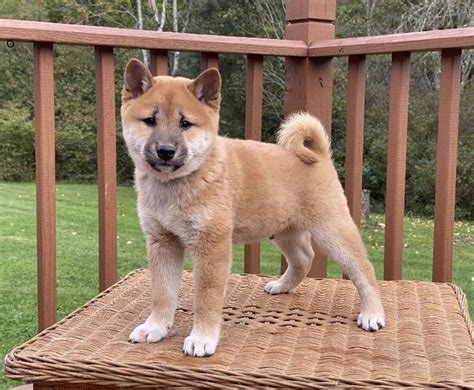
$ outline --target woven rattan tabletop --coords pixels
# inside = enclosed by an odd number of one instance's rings
[[[149,274],[147,270],[137,270],[63,320],[14,350],[6,357],[5,370],[8,377],[32,382],[82,384],[125,387],[189,386],[220,387],[293,387],[348,386],[445,386],[474,387],[474,352],[471,323],[468,317],[464,294],[452,284],[401,281],[380,283],[386,314],[387,327],[376,333],[365,332],[356,327],[359,299],[352,284],[346,280],[307,279],[292,293],[275,296],[266,295],[263,288],[269,277],[233,274],[228,281],[222,336],[216,354],[208,358],[183,357],[182,345],[192,326],[192,273],[184,273],[174,328],[166,339],[156,344],[132,344],[127,342],[130,331],[147,317],[150,309]]]

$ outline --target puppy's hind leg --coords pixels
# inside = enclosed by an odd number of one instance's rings
[[[369,261],[359,232],[348,212],[344,215],[340,215],[324,221],[319,221],[317,225],[313,225],[310,229],[312,235],[320,248],[332,257],[354,284],[358,291],[361,299],[361,311],[358,317],[357,323],[359,327],[369,331],[375,331],[385,326],[384,311],[381,301],[379,289],[376,282],[374,270],[372,265]]]
[[[271,281],[265,286],[265,292],[272,294],[276,294],[285,293],[297,286],[307,274],[310,268],[314,256],[314,252],[311,245],[311,237],[309,232],[300,230],[294,228],[290,228],[274,236],[272,241],[281,251],[284,255],[288,263],[288,267],[284,274],[277,280]]]

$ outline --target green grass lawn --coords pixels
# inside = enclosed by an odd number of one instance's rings
[[[33,183],[0,183],[0,354],[2,358],[13,347],[33,336],[36,331],[36,263],[35,188]],[[57,188],[57,219],[58,319],[63,317],[98,293],[97,189],[94,185],[59,184]],[[136,215],[134,190],[129,187],[120,187],[118,191],[118,253],[119,277],[123,276],[135,268],[146,267],[145,246]],[[424,218],[406,217],[405,222],[404,279],[431,280],[431,270],[433,222]],[[474,222],[456,222],[453,281],[462,287],[469,299],[471,318],[474,314]],[[383,267],[384,215],[371,215],[371,222],[363,226],[363,236],[371,259],[375,267],[378,279],[383,277]],[[279,273],[280,255],[268,242],[262,242],[262,274],[275,274]],[[243,272],[243,247],[237,246],[234,251],[233,272]],[[330,261],[329,276],[338,278],[341,274],[336,265]],[[0,388],[7,388],[17,383],[6,379],[0,373]]]

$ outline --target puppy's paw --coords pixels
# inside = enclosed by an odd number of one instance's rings
[[[279,280],[274,280],[269,282],[265,285],[264,290],[268,293],[272,295],[286,293],[291,289],[285,284],[287,283],[282,282],[281,279],[277,279]]]
[[[377,313],[373,313],[361,312],[358,317],[357,321],[357,325],[366,331],[371,331],[371,332],[379,330],[385,326],[384,314]]]
[[[146,322],[136,327],[131,333],[129,337],[129,341],[133,343],[152,343],[157,342],[164,338],[168,333],[168,327],[164,324],[150,321],[146,321]]]
[[[183,347],[183,351],[184,355],[199,357],[207,357],[212,355],[215,353],[219,338],[217,337],[210,337],[197,335],[192,332],[189,336],[185,338]]]

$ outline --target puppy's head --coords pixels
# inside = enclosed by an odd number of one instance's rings
[[[205,160],[217,136],[219,118],[221,78],[217,69],[210,69],[202,73],[194,80],[184,78],[164,76],[153,77],[145,65],[134,58],[128,64],[125,71],[121,110],[123,133],[130,155],[138,169],[165,181],[188,175],[199,168]]]

